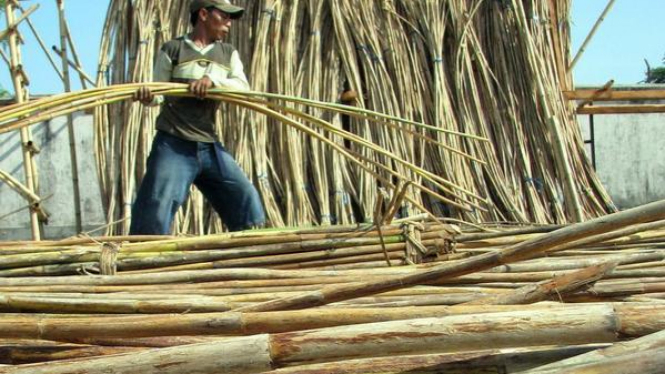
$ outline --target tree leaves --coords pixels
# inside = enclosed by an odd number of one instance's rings
[[[665,83],[665,66],[657,67],[652,69],[646,60],[645,62],[647,66],[647,70],[645,73],[646,79],[645,77],[644,83]],[[665,63],[665,58],[663,58],[663,63]]]

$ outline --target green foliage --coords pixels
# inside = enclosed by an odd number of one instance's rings
[[[665,83],[665,66],[651,68],[647,61],[647,70],[645,73],[646,77],[644,83]],[[665,57],[662,62],[665,63]]]
[[[657,68],[651,69],[651,71],[647,73],[647,77],[645,81],[647,83],[665,83],[665,66],[661,67]]]

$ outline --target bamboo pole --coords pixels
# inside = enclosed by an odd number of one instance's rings
[[[67,62],[69,66],[76,70],[79,74],[81,80],[81,84],[84,89],[87,85],[86,82],[94,86],[94,82],[82,68],[79,62],[74,62],[67,58]],[[60,56],[64,56],[61,50],[54,46],[52,48],[55,53]]]
[[[580,48],[574,57],[568,69],[569,73],[573,70],[576,64],[582,56],[586,49],[586,48],[591,41],[600,26],[605,19],[605,18],[612,8],[616,0],[610,0],[606,6],[600,16],[583,42]]]
[[[18,26],[21,22],[25,20],[29,20],[28,18],[30,14],[31,14],[39,8],[39,4],[33,5],[25,11],[22,11],[22,14],[17,18],[13,18],[12,22],[7,21],[7,29],[0,31],[0,39],[4,39],[12,33],[16,32]],[[12,5],[18,6],[16,3]]]
[[[82,89],[88,88],[86,86],[86,81],[91,82],[94,87],[94,82],[83,72],[82,68],[77,51],[70,32],[68,23],[66,18],[64,18],[64,32],[67,40],[67,44],[70,48],[74,60],[73,64],[68,58],[66,50],[61,50],[60,54],[64,60],[65,58],[69,65],[73,65],[79,74]]]
[[[10,68],[12,75],[16,101],[19,105],[27,100],[27,96],[24,85],[24,75],[21,69],[20,58],[20,52],[17,45],[17,30],[15,26],[14,5],[12,1],[5,1],[5,13],[8,26],[12,27],[8,32],[8,41],[11,55],[10,64]],[[23,157],[23,166],[26,182],[26,186],[30,192],[35,193],[38,182],[35,178],[35,173],[33,159],[34,155],[28,150],[27,145],[31,141],[31,134],[29,129],[25,128],[20,130],[21,146]],[[30,220],[33,240],[41,240],[40,228],[38,215],[36,211],[30,210]],[[29,13],[23,13],[26,18]]]
[[[31,205],[38,204],[42,199],[30,190],[30,189],[23,185],[9,174],[1,170],[0,171],[0,180],[7,185],[13,189]]]
[[[0,56],[7,65],[9,68],[11,65],[10,60],[8,56],[7,56],[5,52],[0,50]]]
[[[29,17],[26,18],[27,23],[31,30],[40,47],[45,54],[51,65],[54,69],[56,73],[60,78],[60,79],[64,79],[62,73],[56,64],[48,49],[42,39],[40,35],[37,31]],[[23,13],[28,13],[28,11],[24,11],[21,7]]]
[[[77,233],[82,231],[81,203],[78,162],[76,146],[76,137],[74,129],[73,116],[68,114],[67,119],[67,123],[70,151],[70,156],[72,179],[75,219],[75,225]],[[64,5],[64,0],[56,0],[59,17],[60,41],[60,49],[61,53],[63,82],[65,92],[71,92],[70,81],[67,49],[67,30]]]

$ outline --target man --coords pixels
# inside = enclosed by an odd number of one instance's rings
[[[238,53],[233,46],[219,42],[229,33],[233,20],[242,16],[244,9],[231,4],[229,0],[191,0],[190,9],[193,32],[164,44],[155,62],[154,80],[188,83],[190,92],[196,97],[157,97],[147,88],[138,89],[134,97],[146,105],[163,104],[156,122],[157,131],[147,165],[147,170],[133,206],[130,235],[162,235],[170,233],[174,216],[187,197],[191,184],[195,184],[219,214],[229,230],[235,231],[264,225],[265,214],[257,191],[231,156],[216,139],[215,128],[215,115],[218,105],[217,101],[204,98],[210,88],[217,87],[239,90],[248,90],[249,86]]]

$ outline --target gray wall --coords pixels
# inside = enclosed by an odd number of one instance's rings
[[[39,185],[39,196],[46,200],[42,204],[51,215],[48,225],[44,226],[44,238],[59,238],[75,235],[75,216],[68,133],[65,116],[54,120],[36,125],[31,128],[33,141],[42,149],[36,157]],[[97,178],[93,149],[92,126],[92,116],[82,113],[74,114],[75,133],[76,131],[81,197],[82,219],[84,231],[104,225],[104,218]],[[11,188],[0,181],[0,240],[31,239],[31,234],[29,212],[25,209],[16,213],[16,211],[27,206],[27,202]],[[25,183],[20,134],[17,131],[0,135],[0,170],[10,174],[22,183]]]
[[[597,172],[619,208],[626,208],[665,198],[665,118],[665,114],[641,114],[637,115],[593,115]],[[58,119],[32,127],[33,138],[42,150],[37,159],[40,184],[40,196],[47,199],[43,204],[52,214],[44,233],[44,238],[60,238],[75,234],[74,205],[69,156],[69,145],[65,118]],[[93,153],[92,117],[81,112],[74,116],[79,158],[80,180],[82,199],[82,216],[85,231],[105,225]],[[26,202],[4,183],[0,182],[0,240],[30,239],[29,214],[25,211],[9,214],[26,206]],[[0,135],[0,169],[20,180],[24,182],[19,132]],[[590,139],[590,116],[578,116],[585,139]],[[591,145],[587,145],[587,151],[591,150]]]
[[[591,122],[594,129],[594,139],[593,144],[587,144],[587,152],[591,158],[591,146],[595,148],[595,164],[598,175],[618,208],[624,209],[663,199],[665,199],[665,114],[661,113],[653,114],[596,115],[592,116],[584,115],[578,116],[579,123],[585,140],[591,140]]]

